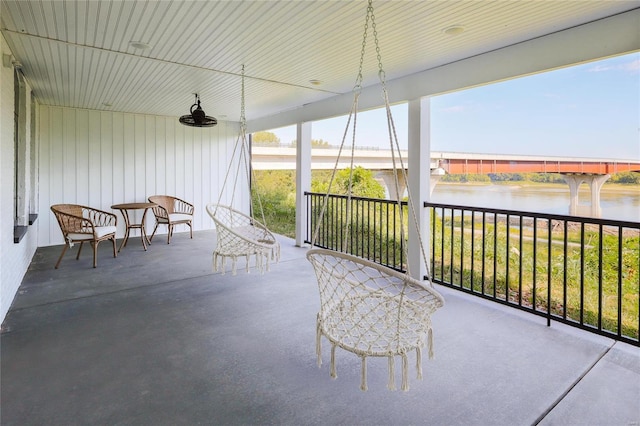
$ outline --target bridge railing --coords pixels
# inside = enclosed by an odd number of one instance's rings
[[[544,317],[549,325],[554,320],[640,347],[640,223],[590,218],[432,203],[424,203],[431,216],[429,245],[431,281],[436,283]],[[405,269],[406,260],[402,253],[404,244],[398,231],[400,220],[407,220],[405,202],[401,212],[394,201],[353,197],[349,217],[351,229],[345,237],[344,231],[347,196],[329,195],[329,206],[321,224],[316,245],[339,250],[347,237],[351,253],[401,271]],[[306,193],[308,218],[306,242],[310,244],[326,194]]]
[[[252,142],[252,147],[273,148],[295,148],[296,144],[292,142],[290,143],[282,143],[260,142]],[[386,148],[375,146],[361,146],[359,145],[355,147],[359,151],[380,151],[387,150],[390,148]],[[325,145],[312,145],[312,149],[339,149],[340,145],[327,144]],[[343,150],[347,151],[351,150],[352,146],[346,144],[343,146]]]

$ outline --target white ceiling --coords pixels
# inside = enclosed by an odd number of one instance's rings
[[[240,113],[241,74],[242,63],[246,68],[246,117],[250,120],[275,114],[352,91],[357,76],[367,5],[365,1],[172,1],[2,0],[0,12],[3,34],[39,102],[46,105],[174,116],[186,115],[198,92],[206,114],[225,120],[238,120]],[[638,1],[523,1],[374,1],[375,17],[381,57],[388,81],[638,8]],[[377,83],[377,63],[372,30],[368,34],[363,87]],[[456,36],[446,35],[442,29],[460,24],[466,31]],[[151,48],[143,50],[129,46],[130,41],[146,42]],[[313,85],[309,80],[321,80],[321,85]]]

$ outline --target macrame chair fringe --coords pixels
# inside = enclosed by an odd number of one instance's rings
[[[401,388],[404,392],[409,390],[408,367],[408,358],[406,353],[402,353],[401,355],[402,359],[402,381]]]
[[[428,333],[428,343],[429,359],[434,359],[435,357],[434,351],[433,334],[432,328],[429,328]]]
[[[409,390],[409,364],[408,355],[411,351],[416,350],[416,366],[418,379],[422,379],[422,349],[427,343],[429,352],[433,354],[433,332],[431,328],[431,314],[445,304],[442,296],[433,288],[399,272],[349,254],[314,247],[307,252],[308,259],[314,267],[320,294],[320,310],[317,315],[316,332],[316,351],[318,366],[321,367],[322,335],[331,342],[331,357],[330,374],[333,379],[337,377],[335,348],[339,347],[355,354],[361,358],[361,390],[367,391],[367,356],[388,357],[388,388],[396,391],[395,372],[395,355],[402,357],[401,390]]]
[[[360,388],[363,392],[368,390],[367,383],[367,357],[365,356],[361,356],[361,384]]]
[[[389,375],[388,382],[388,386],[387,386],[389,390],[394,391],[396,390],[395,381],[395,363],[394,356],[392,355],[388,357],[388,371]]]
[[[316,349],[317,361],[318,367],[321,367],[322,363],[322,350],[321,339],[322,335],[320,323],[320,318],[318,314],[318,317],[316,331]]]
[[[232,275],[237,275],[237,263],[239,257],[245,257],[245,272],[250,274],[251,268],[251,255],[223,255],[218,251],[214,251],[213,256],[213,272],[219,272],[225,276],[227,259],[231,259],[232,271]],[[270,271],[270,264],[272,260],[279,261],[279,253],[275,255],[275,252],[269,253],[261,253],[255,253],[254,258],[254,266],[262,274]]]
[[[335,356],[336,345],[332,343],[331,348],[330,371],[330,374],[333,379],[336,379],[337,377],[336,363]]]

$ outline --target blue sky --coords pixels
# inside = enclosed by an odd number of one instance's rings
[[[640,160],[640,52],[612,58],[434,97],[431,101],[431,126],[432,150],[437,151],[580,157],[624,159]],[[389,147],[384,110],[358,112],[357,146]],[[346,116],[313,123],[312,138],[325,140],[334,145],[340,145],[346,124]],[[407,133],[407,108],[405,103],[391,107],[400,145],[406,147]],[[295,126],[273,130],[285,144],[295,140]]]

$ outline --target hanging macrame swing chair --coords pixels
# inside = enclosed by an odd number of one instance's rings
[[[350,238],[342,238],[343,244],[340,252],[322,248],[311,248],[306,255],[314,268],[320,293],[320,309],[317,316],[316,351],[319,367],[322,363],[322,335],[331,342],[331,358],[330,373],[333,378],[337,377],[335,353],[337,346],[361,357],[361,390],[367,391],[367,357],[387,357],[389,371],[388,388],[395,391],[395,357],[400,356],[402,364],[401,390],[409,390],[408,372],[409,368],[408,354],[414,350],[416,354],[417,379],[422,379],[422,350],[427,345],[429,358],[433,358],[433,337],[431,314],[444,305],[444,300],[430,282],[424,283],[412,278],[407,265],[404,273],[350,254],[348,245]],[[385,103],[394,171],[401,171],[406,182],[406,172],[402,159],[388,99],[378,44],[372,1],[369,0],[358,75],[354,89],[354,99],[327,193],[319,213],[312,240],[314,247],[326,211],[330,192],[351,122],[353,121],[351,152],[351,171],[353,167],[358,99],[362,85],[362,71],[367,33],[370,21],[374,36],[379,68],[379,76]],[[409,216],[413,221],[415,229],[419,229],[410,190],[408,196]],[[350,217],[352,174],[349,179],[345,218]],[[406,251],[406,228],[400,219],[400,233],[403,240],[402,245]],[[398,207],[402,211],[397,173],[394,173]],[[420,234],[416,233],[422,253],[423,260],[428,269],[428,264]],[[349,220],[342,227],[343,236],[349,235]]]
[[[225,273],[227,259],[231,259],[232,267],[232,274],[236,275],[238,258],[245,258],[247,274],[250,270],[250,260],[254,256],[257,269],[262,273],[269,270],[270,262],[278,262],[280,257],[280,245],[275,237],[264,224],[264,213],[258,190],[254,192],[257,205],[260,211],[262,222],[236,208],[236,195],[240,182],[243,178],[248,188],[248,193],[251,194],[251,181],[252,171],[250,165],[250,156],[246,132],[244,64],[242,70],[242,84],[240,130],[218,200],[216,204],[208,204],[205,209],[215,223],[217,244],[213,254],[213,271]],[[230,204],[226,205],[221,202],[227,184],[231,175],[235,171],[233,178],[233,187]],[[233,170],[235,163],[237,168]],[[254,210],[249,206],[250,211]]]

